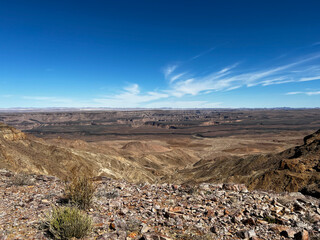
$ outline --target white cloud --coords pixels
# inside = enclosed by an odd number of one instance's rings
[[[228,91],[234,90],[240,88],[242,86],[235,86],[231,87],[225,90]]]
[[[224,68],[217,73],[219,74],[223,74],[228,72],[239,65],[239,62],[236,63],[230,66]]]
[[[179,79],[187,73],[185,72],[183,73],[182,73],[175,75],[170,78],[170,83],[171,83]]]
[[[315,76],[301,77],[294,75],[289,70],[294,67],[297,67],[309,61],[315,60],[320,57],[320,54],[316,54],[298,61],[265,70],[249,72],[239,74],[235,74],[230,71],[238,66],[238,63],[228,67],[224,68],[220,71],[211,73],[201,77],[195,77],[185,80],[175,81],[172,87],[166,91],[171,95],[177,97],[181,97],[185,95],[193,95],[193,96],[209,91],[230,91],[244,86],[251,87],[259,85],[265,86],[295,82],[301,82],[305,81],[320,80],[319,75]],[[301,71],[305,74],[320,74],[319,69],[315,68],[309,68],[308,71]]]
[[[179,65],[169,65],[163,69],[163,72],[165,76],[165,78],[169,78],[167,77],[172,74],[178,66]]]
[[[125,88],[123,92],[118,94],[106,96],[101,98],[96,98],[92,100],[97,104],[99,104],[108,107],[122,108],[123,107],[140,107],[141,104],[169,97],[168,94],[159,92],[151,91],[144,94],[140,94],[139,84],[134,84],[130,86]]]
[[[214,108],[221,107],[222,102],[216,102],[200,101],[161,101],[157,102],[151,103],[145,106],[148,108]]]
[[[320,95],[320,91],[316,91],[314,92],[306,92],[306,94],[310,96],[313,95]]]
[[[205,55],[209,53],[215,49],[217,48],[215,47],[213,47],[209,49],[197,55],[196,55],[189,60],[194,60]]]
[[[55,97],[39,96],[23,96],[20,98],[28,100],[43,101],[57,103],[69,103],[73,101],[73,100],[66,98]]]
[[[80,100],[65,98],[41,96],[23,96],[22,99],[35,101],[39,105],[61,106],[78,107],[109,107],[113,108],[158,107],[188,108],[205,107],[217,107],[220,103],[205,101],[192,101],[188,98],[211,93],[213,97],[216,91],[231,91],[243,87],[264,86],[264,87],[277,84],[294,83],[320,80],[320,69],[316,62],[312,65],[305,64],[314,60],[320,58],[320,53],[318,53],[300,60],[281,65],[271,68],[265,68],[248,71],[244,69],[239,70],[239,62],[227,66],[204,75],[197,75],[193,73],[188,68],[183,72],[175,72],[178,65],[168,65],[163,71],[165,76],[169,81],[166,86],[156,90],[148,91],[143,91],[138,84],[132,84],[123,88],[121,92],[117,93],[85,100]],[[304,94],[310,96],[319,95],[320,91],[314,91],[299,92],[288,92],[287,95]],[[179,69],[183,67],[179,64]]]
[[[10,98],[14,96],[15,95],[8,94],[4,94],[6,95],[0,95],[2,98]]]
[[[305,77],[300,79],[299,82],[304,82],[309,81],[320,80],[320,76],[316,76],[312,77]]]
[[[138,84],[131,84],[133,85],[124,88],[124,89],[128,94],[132,94],[135,95],[140,93],[139,86]]]
[[[290,92],[286,93],[286,95],[290,95],[303,94],[303,92]]]
[[[261,84],[263,86],[267,86],[271,85],[280,84],[292,82],[295,80],[286,79],[288,78],[286,76],[282,76],[280,77],[275,78],[271,79],[268,79],[263,81],[258,84]]]
[[[310,96],[316,95],[320,95],[320,91],[310,91],[306,92],[289,92],[285,94],[288,95],[293,95],[302,94]]]

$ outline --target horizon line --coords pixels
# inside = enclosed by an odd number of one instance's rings
[[[33,111],[43,112],[48,111],[52,112],[75,111],[79,112],[82,111],[133,111],[156,110],[271,110],[288,109],[292,110],[313,109],[320,109],[320,107],[234,107],[236,108],[228,107],[203,108],[170,108],[166,107],[160,108],[120,108],[98,107],[94,108],[90,107],[86,108],[86,107],[81,108],[67,107],[43,107],[45,108],[37,107],[18,107],[16,108],[0,108],[0,112],[35,112]]]

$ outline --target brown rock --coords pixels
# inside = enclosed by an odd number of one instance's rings
[[[280,231],[280,236],[282,236],[288,238],[293,238],[295,236],[296,232],[296,231],[290,228],[289,228],[285,230],[281,232]]]
[[[251,225],[252,226],[256,225],[256,223],[254,219],[253,218],[249,218],[242,221],[242,223],[246,225]]]
[[[182,207],[177,207],[179,206],[171,208],[168,210],[171,212],[178,213],[182,213],[183,212]]]
[[[256,236],[254,236],[249,239],[251,240],[264,240]]]
[[[215,212],[213,210],[209,209],[208,211],[207,209],[207,213],[206,211],[205,216],[210,217],[215,217]]]
[[[309,235],[307,231],[306,230],[302,230],[304,231],[301,231],[295,234],[294,237],[295,240],[309,240]]]
[[[237,236],[243,239],[249,238],[256,237],[256,234],[254,230],[248,230],[250,231],[244,230],[240,230],[242,231],[238,231],[236,234]]]
[[[276,233],[279,234],[284,231],[286,231],[290,228],[289,227],[281,225],[275,225],[270,228],[270,229]]]
[[[115,223],[111,222],[113,223],[110,223],[109,228],[112,230],[116,230],[116,226]]]

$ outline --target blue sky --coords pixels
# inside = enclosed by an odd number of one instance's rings
[[[100,107],[123,108],[147,107],[154,108],[171,107],[175,108],[302,107],[320,107],[320,1],[270,0],[253,1],[243,0],[210,1],[166,0],[157,1],[123,0],[59,1],[12,0],[0,2],[0,108],[25,107]]]

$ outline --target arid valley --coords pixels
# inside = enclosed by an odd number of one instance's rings
[[[107,176],[126,179],[135,182],[152,182],[173,181],[177,183],[210,181],[215,175],[211,173],[205,173],[209,164],[220,161],[224,164],[235,159],[253,156],[279,153],[287,149],[303,144],[304,137],[320,129],[320,113],[318,109],[310,110],[303,109],[293,110],[280,109],[268,110],[151,110],[129,111],[106,111],[42,112],[0,113],[0,121],[25,133],[25,141],[32,145],[20,153],[18,167],[29,168],[40,173],[46,173],[64,176],[66,170],[82,168],[89,170],[96,175]],[[229,171],[221,169],[216,175],[225,176],[224,180],[230,177]],[[57,159],[38,159],[42,153]],[[42,169],[37,167],[37,161],[47,163],[47,169],[41,164]],[[63,161],[63,166],[55,166],[56,162]],[[204,172],[200,174],[202,165]],[[21,148],[17,145],[17,151]],[[27,162],[31,160],[34,164]]]
[[[5,170],[2,174],[3,186],[13,186],[5,184],[16,174],[28,173],[34,180],[33,189],[42,192],[47,192],[44,181],[52,186],[54,198],[59,202],[61,181],[67,180],[70,176],[84,174],[94,178],[99,183],[100,195],[104,184],[108,185],[107,195],[118,188],[114,203],[107,197],[109,215],[107,219],[96,212],[105,204],[98,196],[92,211],[97,227],[92,235],[101,239],[281,239],[287,237],[297,239],[318,239],[320,218],[319,200],[320,170],[320,109],[241,109],[231,110],[201,109],[199,110],[154,110],[100,111],[49,111],[45,112],[23,111],[18,112],[6,111],[0,112],[0,167]],[[3,239],[17,239],[28,231],[28,238],[47,239],[42,231],[31,230],[25,226],[20,226],[20,232],[8,223],[17,217],[20,210],[13,210],[14,214],[3,215],[3,235]],[[280,208],[287,209],[302,201],[304,205],[304,213],[293,222],[286,219],[287,215],[271,210],[273,201],[280,201]],[[220,207],[211,206],[208,202],[204,210],[205,222],[198,224],[200,220],[189,212],[188,207],[201,199],[202,204],[222,194],[228,194],[217,200]],[[261,217],[251,212],[244,214],[241,205],[249,200],[251,210],[257,198],[261,202],[268,200],[268,210],[264,209]],[[141,196],[137,209],[146,209],[141,213],[122,213],[117,204],[123,204],[123,209],[131,209],[133,203],[138,199],[124,200],[125,196]],[[128,221],[128,217],[136,216],[145,224],[130,232],[120,221]],[[26,196],[30,193],[23,191],[25,196],[19,196],[20,203],[11,202],[0,206],[3,210],[12,204],[12,208],[17,209],[16,204],[25,204],[21,210],[26,211],[28,204],[20,201],[32,201]],[[49,203],[47,194],[43,193],[44,200],[33,200],[43,214]],[[242,195],[235,206],[228,203],[228,199],[238,194]],[[184,219],[182,225],[176,229],[171,224],[180,224],[179,219],[185,215],[192,216],[189,220]],[[163,192],[174,205],[158,201]],[[316,219],[306,223],[303,214],[308,214]],[[219,221],[220,209],[230,208],[231,213],[223,212]],[[209,212],[216,208],[214,220],[210,220]],[[229,220],[233,223],[226,228],[220,225],[224,220],[227,225]],[[147,203],[149,198],[152,203],[149,217]],[[244,215],[238,220],[233,220],[235,214]],[[271,216],[279,222],[266,222]],[[196,189],[197,195],[191,194],[191,189]],[[290,213],[297,215],[301,208]],[[144,192],[150,188],[152,196]],[[196,209],[194,214],[200,214],[202,210]],[[9,192],[3,190],[7,200]],[[213,230],[212,223],[218,224]],[[142,189],[134,193],[136,187]],[[199,228],[192,228],[195,223]],[[180,196],[184,192],[188,196]]]

